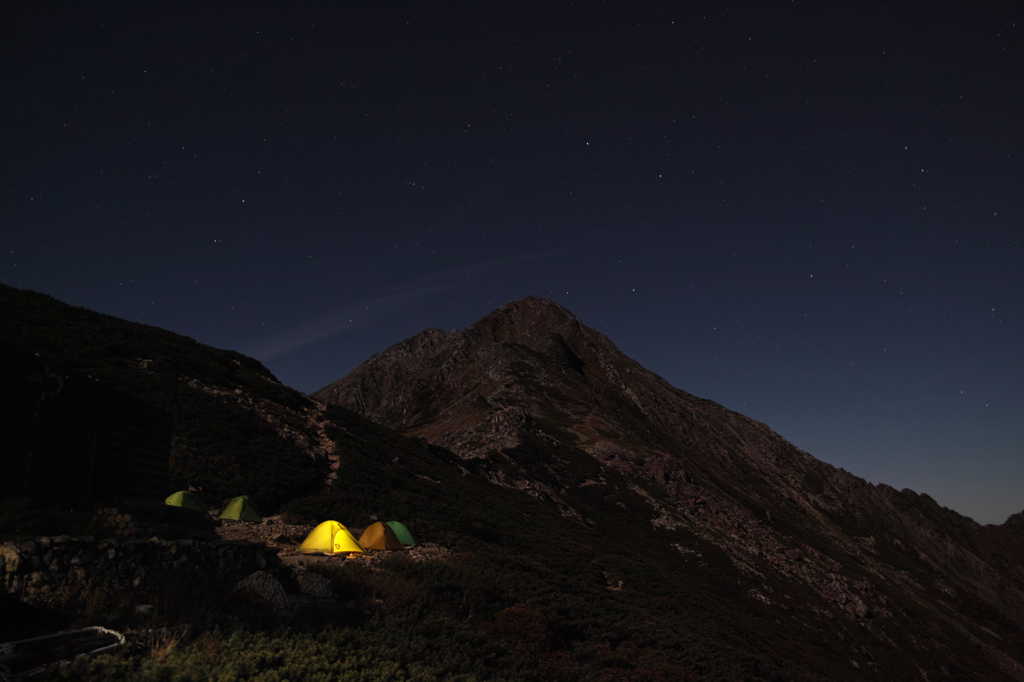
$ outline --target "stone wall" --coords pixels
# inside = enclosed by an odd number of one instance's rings
[[[147,575],[165,567],[192,571],[219,578],[236,580],[267,566],[267,547],[250,543],[229,541],[201,542],[187,539],[166,541],[155,538],[147,540],[121,539],[97,541],[89,536],[74,538],[66,535],[51,537],[39,537],[30,541],[0,544],[0,577],[8,593],[19,596],[63,590],[95,581],[116,589],[127,589],[145,584]]]

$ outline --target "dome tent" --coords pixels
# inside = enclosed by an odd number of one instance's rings
[[[165,505],[185,508],[200,511],[205,513],[210,510],[195,493],[187,490],[184,490],[173,493],[165,499]]]
[[[313,553],[334,554],[350,552],[362,553],[363,549],[344,525],[334,520],[329,520],[318,525],[301,544],[297,550],[298,553],[313,554]]]
[[[405,525],[397,521],[387,521],[386,525],[391,528],[398,540],[405,546],[414,546],[417,544],[411,533]]]
[[[375,522],[364,531],[359,540],[359,544],[366,549],[383,550],[400,550],[405,548],[392,529],[383,523],[379,522]]]
[[[262,522],[262,516],[253,502],[251,502],[247,496],[240,496],[232,499],[224,509],[219,517],[220,519],[239,520],[254,522]]]

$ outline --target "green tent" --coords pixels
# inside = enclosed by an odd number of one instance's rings
[[[166,498],[165,505],[180,507],[205,512],[209,512],[208,508],[196,494],[190,491],[185,490],[176,492]]]
[[[406,546],[413,546],[417,544],[408,528],[398,521],[389,521],[385,523],[392,530],[399,541]]]
[[[232,499],[224,509],[219,517],[220,519],[239,520],[254,522],[262,522],[262,516],[254,504],[249,500],[247,496],[240,496]]]

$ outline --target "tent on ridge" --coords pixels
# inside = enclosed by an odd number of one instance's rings
[[[299,546],[296,552],[310,554],[316,553],[333,554],[350,552],[357,553],[362,553],[363,549],[344,525],[334,520],[329,520],[318,525]]]
[[[247,496],[239,496],[232,499],[224,509],[218,518],[223,519],[230,519],[254,522],[262,522],[262,516],[253,502],[251,502]]]
[[[383,523],[379,522],[375,522],[364,531],[359,540],[359,544],[365,549],[386,550],[400,550],[405,548],[392,529]]]
[[[204,512],[208,512],[210,508],[194,493],[188,490],[184,490],[173,493],[165,499],[165,505],[185,508]]]
[[[387,521],[386,524],[392,530],[399,541],[406,546],[413,546],[417,544],[411,533],[405,525],[397,521]]]

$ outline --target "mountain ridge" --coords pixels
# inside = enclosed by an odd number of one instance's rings
[[[407,435],[448,448],[496,484],[518,488],[557,505],[564,515],[587,524],[580,500],[587,486],[604,486],[601,473],[614,470],[626,476],[626,487],[645,500],[654,527],[689,530],[722,548],[744,573],[763,578],[770,572],[785,583],[807,585],[836,607],[832,610],[854,620],[893,614],[868,585],[880,583],[927,600],[956,594],[960,610],[970,610],[975,599],[1010,621],[1018,638],[1024,625],[1024,553],[1016,517],[999,526],[985,526],[939,505],[927,495],[869,482],[798,449],[765,425],[676,388],[623,354],[606,336],[590,328],[558,304],[531,296],[505,305],[461,331],[427,330],[374,355],[350,374],[310,394],[315,400],[342,405]],[[764,579],[755,598],[777,603],[778,583]],[[612,489],[609,499],[624,492]]]

